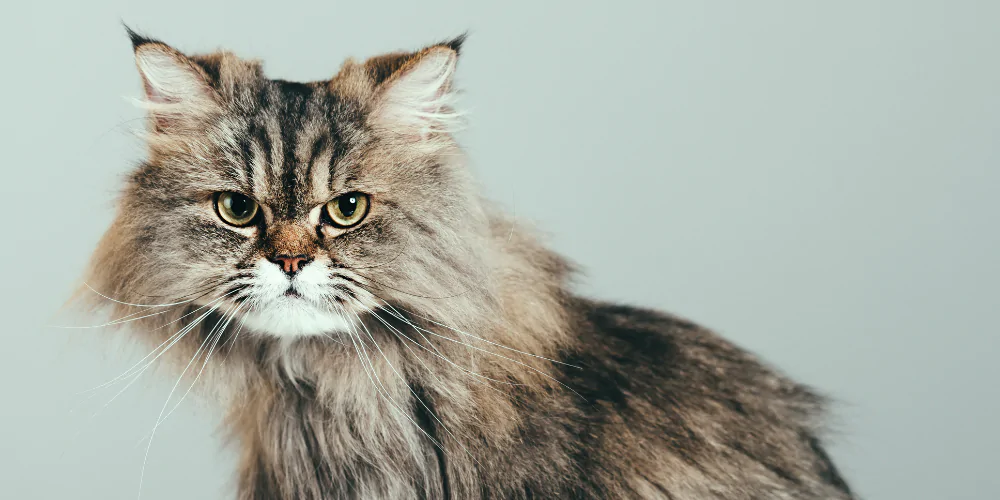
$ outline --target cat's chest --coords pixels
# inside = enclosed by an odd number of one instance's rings
[[[321,401],[307,394],[286,394],[272,407],[256,430],[258,473],[257,488],[279,492],[282,498],[320,499],[357,498],[362,499],[443,498],[445,488],[438,456],[427,430],[422,428],[419,416],[413,412],[411,402],[401,397],[390,399],[373,392],[371,399],[358,402]],[[250,498],[265,498],[267,494]]]

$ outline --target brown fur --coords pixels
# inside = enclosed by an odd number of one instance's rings
[[[238,495],[240,499],[457,498],[848,499],[852,496],[819,444],[823,400],[712,333],[666,314],[593,302],[571,294],[569,265],[478,197],[464,167],[463,155],[447,129],[454,110],[444,101],[430,113],[398,127],[399,84],[432,63],[447,69],[459,52],[461,40],[345,64],[331,81],[300,84],[265,79],[258,63],[224,53],[187,57],[159,42],[132,35],[137,51],[161,51],[191,68],[211,101],[151,103],[150,158],[135,170],[122,196],[118,216],[94,255],[87,283],[105,295],[126,303],[171,304],[148,309],[164,313],[128,323],[154,346],[173,339],[163,359],[204,368],[199,385],[228,405],[227,430],[242,451]],[[242,294],[254,266],[276,253],[308,254],[340,280],[330,303],[355,315],[349,330],[309,336],[235,326],[257,305]],[[371,195],[371,212],[360,226],[344,230],[323,224],[317,207],[347,190]],[[229,228],[212,215],[211,197],[222,190],[246,193],[261,204],[262,221],[248,228]],[[109,307],[121,317],[136,312],[136,307],[114,302]],[[453,93],[449,76],[430,99]],[[184,336],[170,337],[184,325],[192,325]]]

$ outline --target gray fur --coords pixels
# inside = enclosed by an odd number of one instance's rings
[[[265,79],[258,63],[223,53],[188,57],[156,41],[134,36],[137,51],[159,50],[205,86],[192,107],[165,99],[150,103],[149,158],[134,170],[122,195],[116,219],[95,253],[87,283],[103,294],[125,303],[164,304],[159,315],[128,323],[153,346],[175,339],[163,359],[206,367],[199,386],[228,405],[227,431],[242,452],[238,495],[240,499],[436,498],[853,499],[820,445],[823,400],[707,330],[665,314],[594,302],[574,296],[568,287],[572,267],[479,198],[447,126],[420,131],[394,130],[384,116],[388,91],[425,59],[457,56],[461,40],[358,62],[348,61],[331,81],[302,84]],[[237,325],[255,306],[241,300],[254,267],[281,248],[306,249],[331,274],[330,311],[350,311],[351,328],[322,335],[294,336]],[[346,190],[371,194],[371,214],[356,227],[339,232],[316,221],[316,208]],[[235,191],[256,199],[265,214],[258,227],[228,228],[211,210],[214,193]],[[121,317],[137,309],[115,302],[110,308]],[[450,121],[454,116],[449,103],[436,111]],[[184,325],[194,325],[185,336],[170,337]],[[454,92],[448,79],[441,95]]]

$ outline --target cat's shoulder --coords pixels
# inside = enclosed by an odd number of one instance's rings
[[[676,359],[692,349],[718,349],[724,351],[740,351],[736,346],[712,331],[690,320],[660,310],[616,303],[591,300],[579,300],[577,308],[582,324],[578,327],[581,331],[581,340],[590,347],[631,350],[645,358],[658,356],[665,360]]]
[[[670,392],[670,398],[718,399],[733,401],[746,399],[749,394],[756,395],[759,404],[780,400],[800,407],[812,407],[818,412],[823,405],[823,398],[804,385],[798,384],[748,350],[737,345],[711,330],[681,317],[654,309],[582,299],[577,307],[579,315],[579,350],[570,357],[595,368],[591,376],[615,378],[615,388],[631,388],[633,394]]]

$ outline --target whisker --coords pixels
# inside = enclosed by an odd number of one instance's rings
[[[435,344],[430,341],[419,329],[416,329],[415,325],[406,318],[401,315],[395,315],[394,317],[403,321],[407,324],[414,328],[414,331],[429,345],[440,355],[443,356],[443,353],[439,350]],[[381,306],[376,306],[380,309],[392,315],[394,315],[391,312],[387,311]],[[389,305],[386,301],[376,296],[380,301],[381,299],[384,304]]]
[[[157,426],[161,424],[169,418],[172,414],[182,403],[186,397],[192,390],[203,373],[226,329],[234,318],[242,306],[238,306],[228,318],[223,318],[223,320],[216,324],[210,332],[207,337],[211,339],[218,328],[218,333],[214,335],[215,339],[198,373],[187,390],[173,407],[157,422]],[[146,439],[145,436],[141,442]],[[152,432],[149,437],[151,438]],[[221,330],[219,327],[221,324]]]
[[[235,347],[237,339],[239,336],[246,322],[248,316],[257,304],[257,299],[250,299],[246,302],[248,305],[247,311],[242,317],[235,334],[229,343],[229,351],[227,351],[226,356],[223,360],[223,364],[227,360],[229,355]],[[225,348],[225,342],[222,347]]]
[[[386,363],[394,373],[407,388],[417,401],[428,413],[433,419],[439,423],[448,435],[452,437],[455,441],[472,459],[478,463],[475,458],[461,442],[434,413],[423,401],[417,394],[403,376],[396,370],[378,344],[374,337],[367,328],[364,323],[358,315],[354,313],[355,318],[365,331],[372,343],[383,357]],[[423,430],[419,425],[418,429]]]
[[[413,357],[425,370],[429,374],[436,379],[440,387],[443,389],[447,386],[438,376],[421,358],[405,341],[400,343],[410,352]],[[373,311],[369,313],[383,324],[383,325],[392,330],[396,330],[391,332],[399,339],[403,339],[399,332],[387,322],[380,317]],[[427,350],[423,345],[417,345]],[[411,339],[410,342],[414,342]],[[428,352],[434,353],[428,350]]]
[[[583,370],[582,367],[538,355],[533,354],[503,345],[477,336],[454,328],[431,319],[420,315],[408,310],[404,309],[410,314],[463,335],[479,340],[498,347],[522,354],[559,364]],[[395,308],[391,305],[387,303],[385,304],[395,311]]]
[[[381,309],[412,327],[417,334],[434,350],[432,351],[419,342],[414,340],[387,322],[374,311],[369,311],[372,315],[399,336],[401,336],[421,348],[438,357],[461,371],[473,376],[501,384],[512,386],[523,386],[524,384],[513,383],[509,381],[492,378],[481,374],[457,364],[442,353],[434,343],[430,341],[418,327],[407,318],[401,315],[396,315],[380,306],[377,306]],[[484,382],[478,380],[478,382],[495,391],[502,394],[500,390],[495,388]],[[392,306],[388,304],[385,300],[374,294],[373,295],[391,308]]]
[[[169,309],[133,318],[130,317],[146,311],[139,311],[117,319],[99,325],[81,326],[68,326],[52,325],[51,328],[68,329],[92,329],[118,325],[151,317],[160,315],[171,312]]]
[[[188,294],[186,294],[176,298],[177,299],[184,299],[207,291],[209,292],[213,290],[218,286],[228,280],[236,279],[242,276],[241,274],[237,274],[236,276],[227,278],[221,278],[203,286]],[[156,295],[136,294],[140,296],[150,298],[160,298],[169,297],[166,295]]]
[[[142,314],[148,311],[141,309],[125,315],[110,321],[103,324],[91,326],[75,326],[49,325],[49,327],[56,328],[66,329],[83,328],[97,328],[105,326],[113,325],[120,321],[127,320],[141,314]]]
[[[547,378],[557,383],[575,394],[586,401],[586,398],[570,387],[552,376],[538,369],[520,361],[474,346],[465,343],[436,333],[418,326],[410,324],[413,326],[433,336],[437,337],[486,353],[518,364],[538,373]]]
[[[84,393],[94,391],[112,384],[118,380],[129,375],[133,369],[158,351],[162,347],[181,333],[177,332],[169,337],[152,351],[125,372],[117,377],[94,388],[82,392]],[[227,295],[222,295],[206,304],[166,324],[156,328],[154,331],[182,320],[187,317],[192,315],[203,309],[207,308],[219,303],[227,297]]]
[[[342,346],[347,347],[347,344],[336,338],[331,335],[325,333],[321,333],[330,340]]]
[[[238,313],[242,306],[238,306],[230,315],[228,319],[223,318],[224,322],[218,332],[215,336],[215,340],[206,357],[200,370],[185,393],[175,405],[157,424],[161,424],[177,409],[194,387],[204,371],[225,331]],[[219,324],[215,325],[218,329]],[[213,334],[210,331],[209,336]]]
[[[404,411],[392,397],[388,395],[388,391],[381,382],[375,369],[367,355],[367,350],[356,328],[352,327],[355,333],[350,335],[352,341],[361,361],[362,358],[361,351],[365,352],[364,358],[368,360],[368,365],[371,370],[370,375],[368,368],[364,368],[374,386],[377,384],[376,388],[377,394],[387,399],[396,410],[409,421],[436,446],[444,452],[444,447],[432,436],[428,433]],[[379,386],[385,394],[378,392]],[[357,343],[355,343],[355,335],[357,335]],[[361,345],[361,350],[357,349],[359,344]],[[363,359],[362,366],[365,366]],[[346,318],[346,309],[344,312]],[[374,375],[374,380],[371,376]]]
[[[354,271],[355,273],[382,288],[392,290],[396,292],[415,297],[434,300],[441,300],[455,298],[464,295],[476,287],[470,287],[464,291],[456,294],[438,297],[422,295],[405,291],[385,284],[378,281],[365,274]],[[488,277],[479,283],[476,286],[482,285],[488,278]]]
[[[390,264],[396,260],[400,256],[404,253],[405,249],[401,249],[393,258],[386,262],[380,264],[368,266],[361,266],[359,267],[355,266],[337,265],[333,267],[351,270],[362,269],[368,269],[380,267]]]
[[[177,337],[170,344],[145,365],[143,368],[133,375],[126,375],[126,377],[133,376],[132,380],[109,400],[98,412],[106,408],[120,395],[126,391],[130,386],[134,384],[145,371],[148,370],[157,359],[164,354],[174,345],[182,339],[185,335],[191,331],[205,318],[215,311],[218,308],[216,307],[208,311],[198,318],[191,324],[186,326],[175,335]],[[96,412],[91,418],[96,417]]]
[[[148,363],[140,370],[128,384],[119,391],[106,403],[93,414],[89,417],[88,422],[92,421],[118,397],[122,394],[137,381],[142,374],[147,370],[158,357],[164,353],[184,336],[198,325],[201,321],[215,310],[215,307],[197,319],[191,324],[186,326],[179,332],[180,336],[170,344],[167,348]],[[96,396],[96,393],[84,400],[84,402]],[[84,430],[80,429],[77,433],[74,439]]]
[[[163,314],[170,312],[170,308],[165,310],[133,318],[135,316],[147,312],[144,310],[140,310],[102,324],[87,326],[72,326],[50,325],[52,328],[69,329],[91,329],[117,325],[139,320]],[[211,290],[189,300],[181,303],[162,306],[151,306],[148,308],[173,307],[185,304],[209,294]]]
[[[418,342],[417,342],[388,323],[374,312],[371,312],[372,315],[395,333],[425,350],[431,354],[438,357],[463,372],[486,380],[506,385],[519,386],[524,384],[515,384],[511,382],[492,378],[478,373],[461,366],[455,363],[438,351],[436,352],[432,351]],[[424,337],[428,344],[434,347],[434,344]],[[488,385],[486,386],[496,390],[498,390]],[[410,326],[417,327],[414,325],[410,324]],[[417,333],[421,334],[418,329]]]
[[[177,305],[188,303],[196,299],[189,299],[177,302],[162,304],[139,304],[120,301],[107,296],[93,288],[88,283],[84,282],[84,285],[96,294],[108,300],[119,304],[137,307],[161,307]]]
[[[148,461],[148,457],[156,430],[161,423],[161,420],[172,396],[176,390],[187,371],[204,348],[210,337],[207,336],[199,348],[192,357],[191,361],[187,364],[169,393],[163,406],[152,429],[141,469],[139,485],[137,499],[141,499],[141,494],[144,477],[145,468]]]
[[[234,292],[232,293],[238,292],[244,290],[249,287],[251,287],[249,283],[235,281],[230,286],[225,289],[226,293]]]

